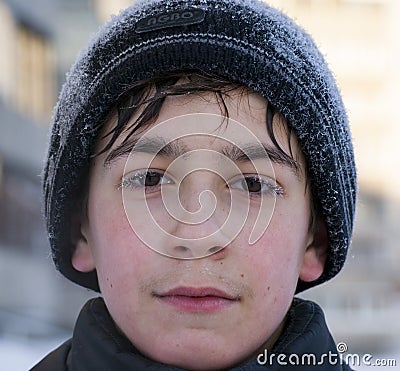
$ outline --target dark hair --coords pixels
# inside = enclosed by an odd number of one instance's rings
[[[224,99],[231,91],[239,91],[244,95],[250,89],[242,84],[217,75],[198,70],[180,71],[168,72],[152,78],[138,81],[133,85],[128,87],[120,97],[103,124],[107,124],[112,120],[116,120],[116,125],[103,135],[101,139],[110,138],[105,146],[92,156],[95,157],[108,151],[123,132],[128,132],[124,142],[141,129],[155,122],[167,96],[179,96],[206,92],[215,94],[223,116],[229,119],[229,113]],[[292,151],[291,141],[293,133],[290,125],[286,125],[289,154],[281,147],[275,137],[273,121],[275,115],[279,113],[272,104],[268,101],[266,115],[266,125],[269,136],[285,161],[292,163],[296,170],[301,171]],[[310,229],[315,225],[317,211],[311,196],[311,212]],[[307,169],[303,169],[306,180],[306,187],[310,186],[307,174]],[[131,117],[138,112],[138,117],[130,124]]]

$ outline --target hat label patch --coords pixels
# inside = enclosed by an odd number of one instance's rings
[[[192,25],[193,24],[197,24],[203,22],[205,17],[205,11],[201,9],[195,8],[188,8],[184,9],[171,12],[166,12],[160,13],[156,15],[144,18],[137,22],[135,31],[138,33],[142,33],[171,27]]]

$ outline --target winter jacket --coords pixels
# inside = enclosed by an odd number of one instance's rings
[[[30,371],[115,371],[139,371],[143,370],[150,371],[177,371],[182,369],[161,364],[147,358],[140,353],[116,327],[108,312],[104,302],[100,297],[89,301],[83,308],[77,320],[72,339],[67,341],[48,355]],[[246,364],[231,368],[230,371],[252,371],[287,370],[308,371],[312,370],[347,371],[352,369],[347,364],[342,364],[332,337],[326,325],[324,315],[320,307],[316,303],[295,298],[287,316],[285,328],[272,350],[263,352],[255,359]],[[302,360],[302,355],[304,359],[303,365],[298,365],[298,359]]]

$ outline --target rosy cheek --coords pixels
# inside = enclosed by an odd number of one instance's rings
[[[291,228],[291,223],[281,216],[273,218],[268,228],[256,244],[247,246],[248,251],[246,253],[251,265],[256,272],[255,272],[261,281],[266,282],[270,286],[271,292],[281,289],[288,284],[291,288],[296,284],[298,275],[298,268],[300,264],[303,248],[303,233],[295,228]]]

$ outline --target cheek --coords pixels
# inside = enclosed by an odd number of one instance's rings
[[[96,266],[100,287],[103,294],[114,292],[118,293],[122,290],[127,290],[129,286],[125,283],[136,281],[135,277],[140,276],[140,267],[144,265],[142,262],[148,254],[148,249],[136,235],[130,225],[122,204],[117,202],[109,203],[105,201],[96,202],[94,207],[90,209],[90,223],[92,228],[90,238],[90,244],[92,248]]]
[[[285,297],[293,294],[296,286],[308,239],[308,230],[309,212],[307,202],[298,203],[295,205],[283,203],[277,204],[272,218],[265,232],[257,242],[253,245],[248,246],[248,237],[251,231],[251,226],[247,226],[243,231],[243,235],[242,246],[247,246],[246,257],[249,261],[250,266],[254,269],[254,276],[258,278],[255,283],[265,294]]]

